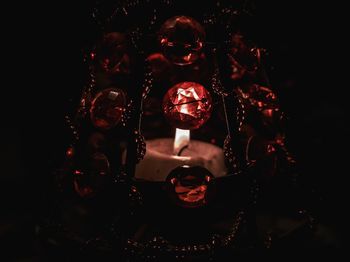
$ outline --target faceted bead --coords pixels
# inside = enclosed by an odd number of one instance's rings
[[[120,121],[124,112],[126,104],[126,97],[123,91],[119,89],[114,88],[110,88],[102,91],[98,93],[92,102],[92,105],[90,109],[90,116],[92,123],[94,126],[103,130],[108,130],[116,126]]]
[[[150,55],[146,59],[150,66],[152,71],[152,77],[156,80],[163,80],[170,79],[171,70],[172,64],[165,58],[163,54],[159,53],[154,53]]]
[[[248,113],[257,110],[259,113],[259,118],[265,130],[272,134],[277,133],[281,131],[284,123],[283,113],[280,108],[278,99],[274,92],[269,88],[255,84],[254,84],[244,88],[238,88],[238,92],[241,97],[247,101],[248,105]]]
[[[231,36],[229,58],[231,66],[231,76],[230,76],[232,80],[236,80],[240,79],[248,72],[255,72],[258,67],[258,57],[257,53],[256,53],[258,49],[250,47],[243,35],[240,33],[236,33]]]
[[[166,180],[167,184],[168,191],[171,197],[175,202],[177,204],[183,207],[199,207],[207,204],[208,200],[212,193],[212,183],[213,176],[208,170],[203,167],[197,166],[192,167],[186,166],[180,166],[171,171]]]
[[[163,99],[163,110],[166,118],[174,127],[184,129],[196,129],[202,126],[210,117],[212,110],[212,100],[209,92],[201,85],[197,83],[193,82],[181,82],[170,88],[166,94]]]
[[[92,196],[94,192],[92,188],[89,184],[88,177],[85,173],[79,170],[74,170],[73,175],[74,175],[73,184],[75,192],[81,197],[90,197]]]
[[[91,134],[88,139],[88,148],[92,151],[103,151],[106,146],[107,142],[105,137],[102,133],[96,132],[95,132]]]
[[[205,32],[202,26],[194,19],[190,17],[184,16],[176,16],[167,20],[162,26],[160,30],[158,40],[159,38],[160,45],[164,54],[169,60],[175,64],[180,65],[186,65],[191,64],[198,59],[202,51],[205,39]]]
[[[96,152],[89,158],[88,163],[89,163],[87,167],[80,170],[76,170],[73,172],[74,178],[73,182],[75,191],[82,197],[89,197],[93,195],[97,192],[102,190],[105,188],[106,184],[109,180],[110,168],[109,162],[107,157],[102,153]]]
[[[259,171],[260,175],[264,178],[270,178],[276,174],[277,162],[277,154],[274,142],[261,138],[257,136],[253,136],[248,139],[246,149],[246,155],[249,162],[254,163],[259,167]]]
[[[249,104],[254,107],[255,107],[259,110],[270,109],[275,109],[279,108],[279,105],[277,97],[274,92],[270,89],[266,87],[255,84],[242,88],[238,88],[238,92],[240,96],[244,99],[248,100]]]
[[[130,59],[127,53],[127,41],[125,35],[121,33],[117,32],[112,32],[104,35],[102,41],[98,44],[97,49],[97,56],[98,62],[103,71],[107,73],[115,74],[122,73],[129,73],[130,63]]]
[[[281,111],[277,108],[269,108],[261,111],[262,114],[261,115],[264,126],[274,128],[278,128],[282,125],[283,121],[283,115]]]

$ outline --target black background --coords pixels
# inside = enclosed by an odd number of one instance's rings
[[[85,70],[82,61],[82,49],[94,37],[95,29],[91,16],[92,3],[88,2],[78,4],[71,1],[50,1],[49,4],[34,6],[35,12],[29,12],[21,24],[19,34],[14,33],[18,28],[11,30],[19,39],[11,37],[18,58],[9,67],[16,69],[10,83],[10,95],[3,93],[0,158],[2,164],[0,178],[0,201],[1,205],[0,238],[8,243],[24,249],[23,255],[35,256],[30,240],[33,230],[31,226],[38,215],[45,212],[52,184],[51,168],[60,165],[68,140],[63,117],[71,108],[70,99],[76,100],[84,84]],[[341,232],[345,230],[345,198],[347,186],[347,134],[345,106],[347,102],[346,90],[348,83],[344,81],[347,68],[345,56],[347,48],[342,38],[347,33],[344,29],[346,15],[342,7],[333,2],[321,1],[314,3],[287,1],[256,1],[256,23],[258,37],[262,43],[271,53],[274,69],[271,73],[272,86],[281,99],[282,105],[290,118],[288,132],[289,147],[301,164],[303,180],[321,196],[323,200],[315,209],[322,221],[335,227],[341,240]],[[191,1],[191,8],[195,8],[200,1]],[[24,84],[18,84],[19,80],[24,80]],[[22,71],[30,72],[28,77]],[[14,13],[14,18],[21,15]],[[22,56],[22,52],[30,57]]]

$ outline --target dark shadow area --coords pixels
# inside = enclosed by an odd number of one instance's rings
[[[256,15],[253,19],[254,39],[269,51],[272,66],[268,72],[273,90],[277,93],[289,118],[287,133],[287,145],[295,156],[300,165],[301,182],[310,193],[310,208],[324,225],[331,229],[335,247],[345,248],[343,231],[346,227],[345,194],[347,186],[348,128],[346,124],[347,84],[343,78],[346,65],[342,63],[342,54],[346,49],[341,38],[344,34],[342,8],[332,3],[307,4],[303,1],[256,1],[255,8]],[[35,224],[48,210],[51,202],[53,183],[52,171],[62,163],[66,148],[71,138],[64,121],[65,114],[74,111],[86,78],[86,69],[83,63],[83,48],[93,42],[98,31],[91,18],[92,3],[83,3],[79,4],[66,1],[52,1],[49,8],[43,8],[41,12],[43,16],[38,23],[48,23],[41,31],[41,38],[37,39],[42,58],[36,69],[37,83],[41,87],[31,93],[31,97],[25,99],[33,112],[20,114],[23,121],[14,123],[5,119],[1,128],[0,157],[1,161],[0,184],[0,242],[5,243],[3,255],[12,257],[16,261],[41,261],[42,248],[35,238]],[[205,5],[204,1],[191,1],[194,9],[198,5]],[[179,1],[180,4],[189,5],[188,1]],[[315,252],[322,252],[315,247]]]

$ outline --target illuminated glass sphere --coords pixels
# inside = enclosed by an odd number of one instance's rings
[[[126,104],[126,98],[125,93],[120,89],[114,88],[110,88],[102,91],[97,94],[92,103],[90,110],[90,117],[93,125],[97,128],[104,130],[108,130],[116,126],[121,120]]]
[[[201,85],[197,83],[193,82],[181,82],[170,88],[166,94],[163,99],[163,111],[166,118],[174,127],[182,129],[196,129],[202,126],[210,117],[212,110],[212,100],[209,92]]]
[[[164,54],[169,60],[175,64],[180,65],[186,65],[191,64],[198,59],[202,51],[204,45],[205,37],[205,32],[202,26],[194,19],[190,17],[184,16],[176,16],[167,20],[162,26],[159,32],[159,37],[158,37],[160,45]]]
[[[212,180],[213,176],[208,170],[203,167],[197,166],[192,167],[186,166],[180,166],[171,171],[166,180],[168,189],[170,196],[175,202],[177,204],[183,207],[199,207],[207,204],[208,200],[213,192],[211,185]]]

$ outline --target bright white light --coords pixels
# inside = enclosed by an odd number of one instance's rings
[[[179,151],[184,147],[188,145],[189,145],[190,139],[190,130],[178,129],[177,127],[176,130],[174,144],[174,154],[177,155],[178,155]]]

